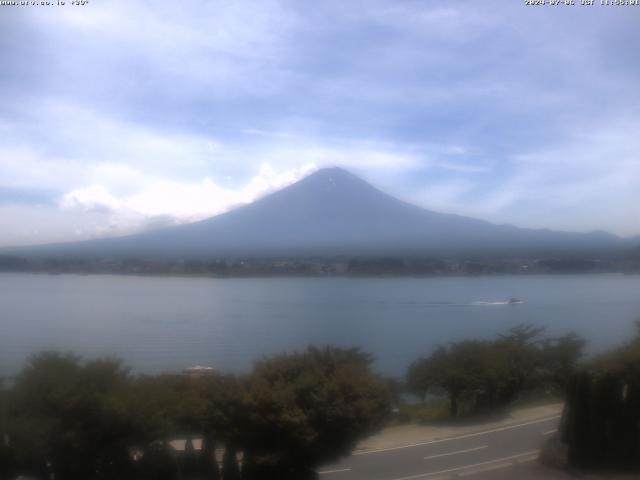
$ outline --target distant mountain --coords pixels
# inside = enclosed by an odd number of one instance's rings
[[[510,225],[500,225],[461,216],[437,213],[403,202],[384,193],[352,174],[340,168],[328,168],[317,171],[296,183],[250,204],[203,221],[123,237],[13,249],[13,253],[41,256],[87,257],[192,258],[238,256],[408,255],[476,255],[495,256],[569,254],[579,255],[612,254],[627,248],[628,241],[604,232],[576,233],[518,228]]]

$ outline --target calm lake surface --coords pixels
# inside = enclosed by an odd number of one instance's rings
[[[489,338],[518,324],[531,323],[547,327],[549,334],[561,334],[573,330],[588,339],[591,353],[624,342],[634,331],[633,321],[640,318],[640,276],[611,275],[458,277],[454,278],[336,278],[228,279],[107,276],[0,274],[0,375],[11,375],[20,369],[28,355],[44,349],[69,350],[88,356],[118,355],[138,372],[171,371],[198,364],[236,372],[246,371],[263,355],[304,348],[308,344],[328,344],[359,347],[376,355],[376,370],[390,375],[402,375],[410,362],[442,343],[467,338]],[[524,300],[522,304],[508,305],[510,296]]]

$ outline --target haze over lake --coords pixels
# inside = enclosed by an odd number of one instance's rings
[[[640,275],[519,276],[422,278],[289,278],[237,279],[7,274],[0,275],[0,375],[16,373],[29,354],[45,349],[70,350],[88,356],[117,355],[138,372],[174,371],[197,364],[213,366],[226,371],[243,372],[263,355],[302,348],[311,343],[359,347],[376,355],[375,368],[386,374],[402,376],[409,362],[430,352],[436,345],[465,338],[489,338],[523,322],[546,326],[550,334],[561,334],[573,330],[586,338],[591,353],[624,341],[633,331],[633,321],[640,318]],[[505,303],[513,296],[525,302],[514,306]]]

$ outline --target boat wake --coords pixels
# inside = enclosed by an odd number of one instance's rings
[[[470,303],[470,305],[484,306],[499,305],[508,305],[511,303],[508,301],[475,301]]]
[[[524,303],[523,300],[512,298],[512,299],[500,301],[483,301],[461,302],[431,302],[409,301],[397,302],[398,305],[424,307],[457,307],[490,306],[518,305]],[[397,303],[393,302],[379,301],[378,303],[384,304]]]
[[[515,305],[525,303],[521,300],[517,299],[509,299],[511,300],[501,301],[475,301],[470,303],[470,305],[479,306],[488,306],[511,305]]]

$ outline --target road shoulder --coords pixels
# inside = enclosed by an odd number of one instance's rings
[[[560,416],[563,408],[562,402],[548,405],[516,409],[509,412],[499,419],[477,419],[470,421],[456,422],[434,425],[421,425],[413,424],[389,427],[362,441],[357,447],[353,453],[357,455],[369,452],[407,447],[439,440],[456,437],[533,422]]]

